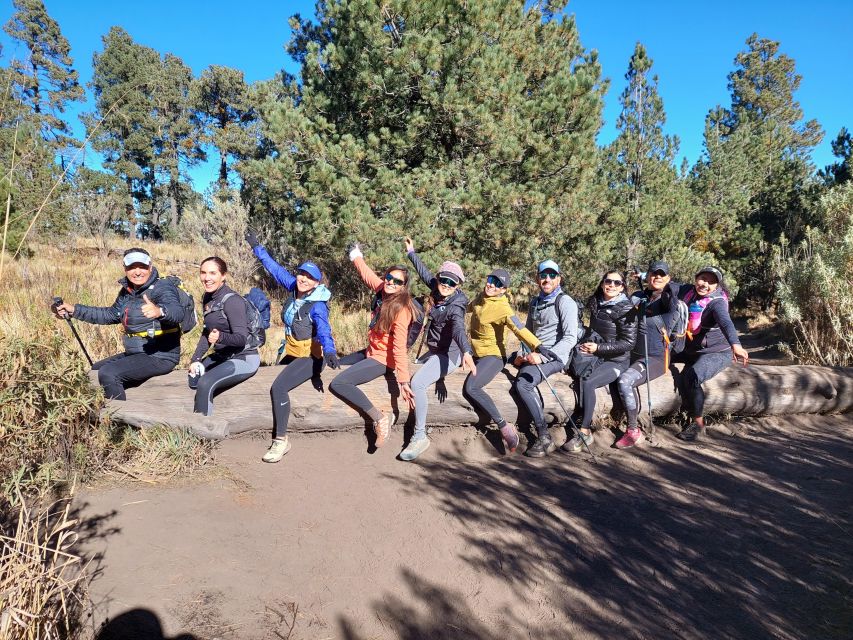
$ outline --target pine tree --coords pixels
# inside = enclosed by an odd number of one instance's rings
[[[368,0],[317,3],[317,25],[294,17],[289,53],[302,64],[300,84],[269,83],[258,91],[266,157],[241,163],[241,172],[257,221],[266,220],[284,240],[282,254],[338,255],[349,240],[360,238],[380,263],[400,260],[403,235],[411,234],[430,263],[452,256],[475,275],[498,264],[528,273],[535,261],[546,256],[563,258],[566,271],[582,266],[586,271],[596,254],[594,214],[588,206],[596,150],[594,138],[601,123],[602,83],[595,53],[583,50],[573,19],[558,16],[566,2],[540,2],[527,7],[517,1],[452,2],[397,0],[379,5]]]
[[[154,114],[157,125],[157,133],[153,142],[155,151],[154,165],[158,174],[164,174],[164,179],[158,179],[158,187],[162,183],[168,204],[170,232],[176,232],[183,210],[193,193],[187,182],[185,170],[197,164],[206,158],[202,145],[201,128],[197,113],[190,104],[190,93],[193,81],[191,69],[185,65],[181,59],[171,54],[165,54],[156,87],[153,94]],[[159,218],[152,219],[153,226],[159,226]]]
[[[663,102],[658,92],[658,77],[651,73],[653,62],[641,43],[637,43],[625,76],[627,85],[620,97],[622,110],[617,120],[618,137],[604,150],[601,176],[606,180],[609,205],[604,213],[601,227],[611,234],[618,263],[627,269],[653,259],[667,258],[683,271],[689,272],[707,257],[703,252],[691,247],[692,238],[701,237],[702,230],[691,206],[689,191],[675,169],[674,162],[679,144],[677,137],[666,135],[663,130],[666,118]]]
[[[104,51],[94,55],[92,87],[96,102],[96,111],[83,117],[88,133],[94,132],[91,145],[104,156],[103,166],[108,171],[121,179],[125,186],[127,202],[124,209],[130,237],[135,237],[139,216],[148,215],[154,210],[153,190],[155,183],[154,141],[159,133],[153,95],[161,79],[161,63],[158,53],[152,49],[135,43],[129,34],[120,27],[113,27],[103,39]]]
[[[51,18],[41,0],[13,0],[16,11],[4,28],[5,32],[23,44],[29,52],[27,60],[14,60],[11,66],[14,91],[23,105],[28,108],[43,138],[51,143],[57,151],[72,143],[69,125],[61,118],[69,103],[83,99],[83,90],[78,81],[78,73],[73,67],[69,44],[56,21]]]
[[[719,256],[741,285],[740,300],[751,298],[765,306],[773,300],[773,285],[767,276],[769,272],[770,246],[778,242],[783,234],[796,242],[813,218],[814,185],[811,177],[814,172],[809,156],[824,134],[816,121],[802,122],[803,112],[794,97],[802,78],[796,73],[794,60],[779,51],[779,43],[753,35],[746,40],[747,48],[735,57],[735,69],[728,77],[733,104],[727,109],[718,108],[711,113],[706,125],[705,154],[694,170],[694,189],[711,225],[735,231],[730,235],[715,238]],[[725,202],[730,208],[720,207]]]
[[[831,146],[833,154],[839,161],[829,165],[818,173],[828,187],[839,185],[849,181],[853,175],[853,137],[846,127],[842,127]]]
[[[213,65],[204,70],[193,86],[191,99],[202,129],[204,143],[213,145],[217,149],[220,159],[218,186],[220,193],[228,193],[229,159],[240,159],[249,155],[253,150],[255,141],[249,129],[255,118],[255,112],[249,89],[242,72],[228,67]]]

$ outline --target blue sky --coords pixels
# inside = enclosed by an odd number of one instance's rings
[[[619,110],[618,97],[624,87],[624,75],[636,42],[643,42],[652,58],[668,118],[666,131],[681,138],[681,153],[692,165],[701,154],[704,119],[710,107],[730,104],[726,76],[733,68],[733,60],[752,32],[781,42],[782,52],[794,58],[803,81],[797,96],[807,119],[816,118],[825,129],[825,138],[812,157],[819,168],[833,161],[830,144],[842,126],[853,128],[853,38],[849,37],[853,16],[853,3],[847,0],[802,2],[757,0],[711,2],[571,0],[567,12],[575,14],[583,46],[596,49],[606,77],[611,79],[599,141],[603,145],[615,137],[615,123]],[[107,2],[103,0],[45,0],[45,5],[71,44],[75,65],[84,83],[91,78],[92,54],[102,48],[101,38],[114,24],[124,27],[138,43],[181,57],[197,74],[212,63],[242,69],[249,82],[266,79],[281,69],[299,71],[282,49],[289,37],[288,17],[294,13],[313,16],[314,3],[253,0],[240,4],[221,0],[187,1]],[[202,190],[215,174],[213,163],[192,171],[196,189]],[[2,34],[3,59],[25,55]],[[0,0],[0,19],[4,24],[14,11],[10,0]],[[69,115],[78,132],[83,132],[75,113],[92,109],[91,99]]]

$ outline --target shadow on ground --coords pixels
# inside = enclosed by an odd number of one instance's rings
[[[385,593],[374,605],[374,613],[395,636],[406,640],[475,638],[486,640],[526,638],[723,638],[840,639],[853,637],[853,521],[851,423],[811,415],[787,419],[782,431],[766,420],[741,422],[738,436],[717,436],[697,445],[685,445],[665,435],[664,447],[617,453],[599,448],[599,461],[556,453],[538,463],[518,457],[493,462],[500,468],[471,466],[461,450],[443,459],[429,459],[429,483],[388,475],[389,481],[403,482],[411,492],[430,497],[465,527],[468,552],[458,558],[461,567],[490,575],[510,586],[517,601],[502,619],[485,619],[470,607],[466,596],[402,570],[408,592]],[[340,635],[349,640],[364,640],[352,620],[340,618]],[[547,598],[530,603],[529,594],[544,585]]]

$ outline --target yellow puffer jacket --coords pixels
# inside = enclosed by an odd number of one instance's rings
[[[541,343],[532,332],[525,328],[524,323],[516,316],[505,295],[488,297],[482,293],[468,305],[468,309],[472,314],[470,324],[471,343],[476,358],[492,355],[506,359],[506,348],[505,329],[509,328],[516,336],[532,350],[536,348]]]

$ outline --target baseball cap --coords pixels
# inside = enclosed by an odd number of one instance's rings
[[[559,274],[561,273],[560,269],[558,265],[555,261],[549,259],[539,263],[537,273],[541,273],[544,271],[551,270]]]
[[[313,279],[318,281],[322,280],[322,273],[319,267],[315,263],[308,261],[301,263],[297,269],[297,271],[302,271],[306,273]]]

